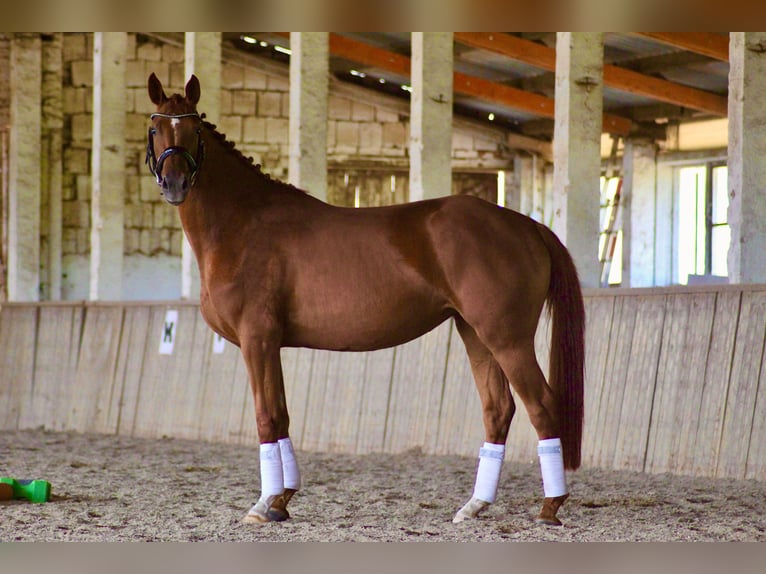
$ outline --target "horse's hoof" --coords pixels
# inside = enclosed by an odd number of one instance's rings
[[[251,507],[246,516],[242,519],[242,523],[247,524],[264,524],[272,521],[272,519],[269,515],[270,500],[265,500],[261,499],[256,504]]]
[[[286,509],[278,509],[272,508],[267,512],[267,516],[270,521],[276,522],[280,522],[285,521],[290,518],[290,516]]]
[[[294,489],[285,489],[285,491],[274,500],[267,513],[267,515],[271,521],[278,522],[284,521],[290,518],[290,515],[286,508],[288,503],[296,492]]]
[[[270,522],[271,518],[267,515],[263,515],[256,512],[251,511],[240,521],[244,524],[264,524]]]
[[[472,497],[456,514],[452,522],[456,524],[468,519],[475,519],[478,515],[481,512],[489,506],[488,502]]]
[[[544,500],[543,506],[540,513],[536,519],[536,523],[550,526],[562,526],[561,521],[557,518],[556,514],[558,510],[564,502],[569,496],[569,494],[565,494],[557,497],[546,497]]]
[[[556,517],[551,518],[547,518],[540,516],[538,516],[535,521],[537,523],[542,525],[551,526],[562,526],[562,522]]]

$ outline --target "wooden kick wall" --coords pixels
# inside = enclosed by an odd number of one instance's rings
[[[764,479],[766,475],[766,376],[764,346],[766,335],[766,285],[628,290],[595,290],[587,292],[586,413],[583,460],[585,466],[708,476]],[[135,304],[5,304],[0,311],[0,429],[44,428],[148,437],[172,437],[257,445],[255,419],[245,368],[238,349],[226,343],[217,353],[214,337],[203,321],[195,304],[175,302]],[[282,353],[293,441],[300,450],[353,453],[394,452],[420,447],[426,453],[476,455],[484,437],[480,407],[462,342],[450,322],[423,337],[399,347],[371,353],[340,353],[285,348]],[[537,439],[519,400],[508,443],[508,459],[534,462]],[[168,309],[177,311],[172,354],[159,354]],[[538,334],[538,354],[543,370],[547,372],[548,326],[544,321]]]

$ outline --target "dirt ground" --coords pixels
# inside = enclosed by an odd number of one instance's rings
[[[34,504],[23,501],[0,502],[0,541],[465,541],[766,541],[766,482],[682,477],[584,469],[568,475],[572,496],[559,513],[564,527],[544,527],[533,523],[542,498],[538,464],[504,464],[497,502],[477,520],[454,525],[451,517],[471,494],[477,461],[468,457],[423,455],[417,452],[360,456],[298,452],[304,486],[290,504],[291,520],[252,527],[239,521],[258,496],[259,478],[256,446],[221,445],[171,439],[154,440],[40,431],[0,432],[0,476],[49,480],[53,487],[53,500],[46,504]]]

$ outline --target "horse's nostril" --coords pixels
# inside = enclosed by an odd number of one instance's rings
[[[161,183],[161,186],[163,190],[167,190],[169,188],[169,184],[166,177],[165,179],[164,176]]]

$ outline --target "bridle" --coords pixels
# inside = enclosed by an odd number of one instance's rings
[[[181,146],[172,146],[165,149],[157,159],[154,151],[153,138],[156,133],[155,127],[150,127],[148,133],[148,142],[145,162],[148,166],[150,171],[156,178],[158,184],[162,184],[162,168],[166,159],[172,155],[178,154],[186,160],[190,169],[190,186],[193,186],[200,168],[204,159],[204,143],[200,136],[202,127],[198,127],[196,131],[198,139],[196,158],[185,148]],[[150,116],[152,120],[158,117],[173,119],[179,119],[191,117],[203,119],[197,112],[192,113],[174,114],[155,113]]]

